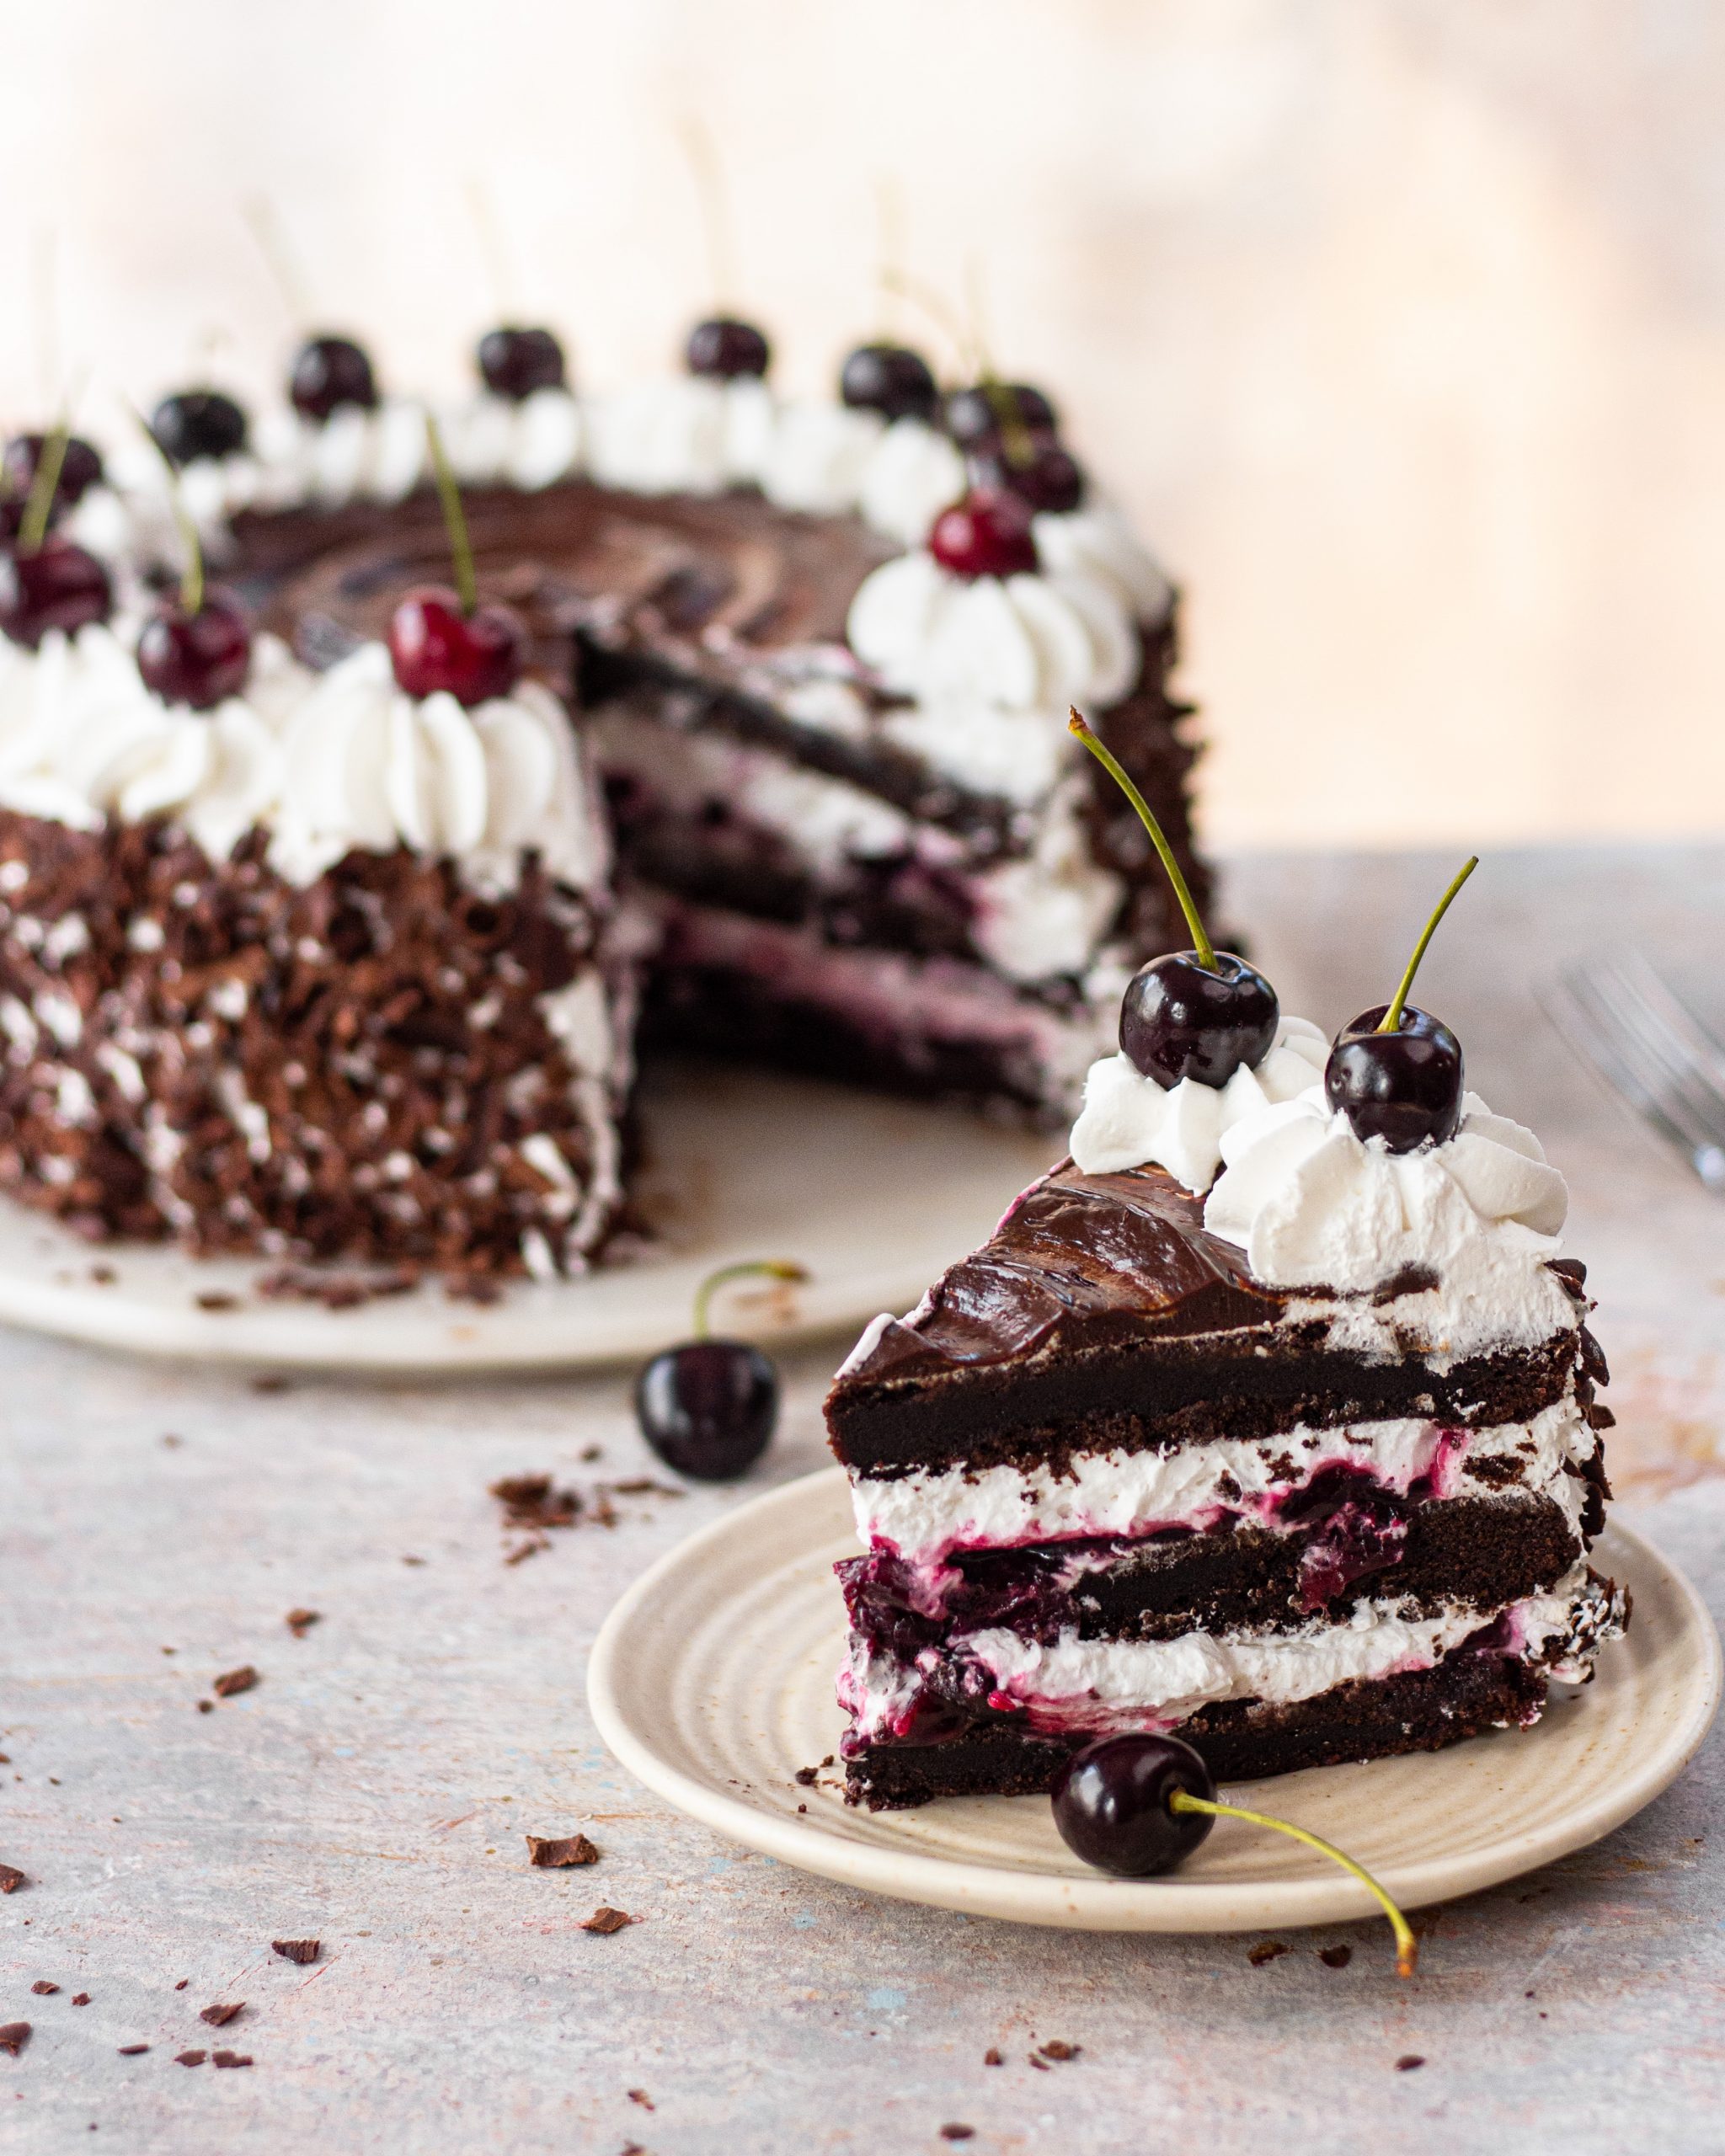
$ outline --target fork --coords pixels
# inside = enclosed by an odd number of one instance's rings
[[[1644,958],[1631,955],[1601,965],[1572,969],[1541,993],[1540,1001],[1569,1045],[1678,1152],[1704,1187],[1725,1196],[1725,1046],[1682,1004]]]

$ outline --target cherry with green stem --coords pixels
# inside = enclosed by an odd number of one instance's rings
[[[51,630],[72,636],[83,627],[107,620],[112,610],[112,588],[105,567],[93,555],[49,529],[71,436],[64,422],[49,434],[38,459],[13,544],[0,554],[0,631],[11,641],[34,651]]]
[[[1087,721],[1073,708],[1068,728],[1116,782],[1142,823],[1171,883],[1195,947],[1152,959],[1135,974],[1123,997],[1119,1038],[1122,1052],[1142,1075],[1167,1091],[1187,1078],[1219,1090],[1242,1068],[1256,1068],[1274,1043],[1280,1012],[1275,991],[1263,976],[1236,954],[1215,949],[1178,859],[1139,787]]]
[[[0,467],[0,536],[17,537],[24,512],[54,433],[24,433],[8,441]],[[51,526],[63,510],[75,507],[88,492],[104,480],[104,470],[100,453],[80,437],[66,435],[59,474],[51,498],[48,519]]]
[[[1337,1035],[1325,1071],[1325,1096],[1332,1110],[1343,1113],[1361,1142],[1380,1141],[1392,1154],[1409,1154],[1428,1142],[1441,1145],[1455,1135],[1460,1123],[1465,1092],[1465,1062],[1460,1042],[1448,1026],[1407,1001],[1416,974],[1439,924],[1479,861],[1471,856],[1452,880],[1423,928],[1391,1003],[1363,1012]]]
[[[455,587],[420,587],[407,594],[390,618],[388,644],[395,680],[403,690],[416,698],[448,692],[467,708],[510,694],[521,677],[526,642],[525,627],[514,611],[496,602],[479,604],[471,541],[460,494],[435,419],[426,415],[427,445],[450,542]]]
[[[696,1480],[724,1481],[740,1476],[757,1460],[771,1439],[778,1412],[778,1378],[772,1362],[750,1342],[710,1336],[709,1323],[712,1297],[722,1286],[748,1277],[792,1282],[807,1279],[805,1268],[790,1261],[773,1259],[737,1262],[718,1268],[700,1283],[694,1303],[692,1339],[655,1355],[640,1371],[634,1392],[638,1420],[649,1444],[674,1470]]]
[[[1074,1754],[1062,1769],[1053,1792],[1054,1822],[1062,1838],[1084,1861],[1119,1876],[1136,1878],[1158,1876],[1175,1868],[1203,1843],[1218,1818],[1231,1818],[1281,1833],[1328,1857],[1367,1888],[1384,1910],[1397,1942],[1398,1976],[1412,1977],[1418,1961],[1418,1941],[1401,1910],[1381,1885],[1352,1857],[1309,1830],[1268,1814],[1220,1801],[1205,1762],[1194,1746],[1169,1735],[1127,1734],[1100,1740]]]
[[[173,465],[169,463],[171,499],[185,559],[179,593],[159,601],[142,626],[136,653],[139,674],[147,686],[166,704],[207,712],[241,691],[249,671],[252,648],[251,625],[245,610],[232,593],[207,586],[201,543],[195,522],[184,506]]]

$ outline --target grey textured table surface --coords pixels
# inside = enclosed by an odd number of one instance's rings
[[[334,2151],[936,2150],[961,2126],[978,2150],[1717,2150],[1725,2085],[1725,1782],[1717,1737],[1676,1787],[1619,1833],[1540,1875],[1439,1912],[1416,1983],[1397,1984],[1380,1926],[1284,1935],[1285,1954],[1253,1964],[1252,1941],[1049,1934],[869,1898],[731,1848],[648,1798],[597,1745],[583,1704],[584,1653],[615,1593],[672,1540],[761,1486],[821,1463],[818,1405],[833,1352],[807,1350],[790,1364],[783,1431],[764,1473],[739,1491],[618,1498],[615,1527],[581,1526],[513,1566],[487,1485],[505,1473],[547,1469],[581,1489],[648,1470],[620,1375],[466,1389],[296,1381],[287,1390],[7,1334],[0,1402],[0,1854],[31,1882],[0,1902],[0,2019],[35,2024],[21,2057],[0,2056],[0,2148],[171,2152]],[[1707,1199],[1562,1053],[1530,992],[1556,965],[1626,937],[1658,949],[1725,1016],[1725,848],[1506,855],[1486,864],[1433,953],[1424,995],[1461,1030],[1477,1090],[1541,1130],[1573,1187],[1570,1247],[1589,1259],[1620,1421],[1611,1455],[1624,1515],[1725,1598],[1725,1207]],[[1448,862],[1284,857],[1236,863],[1231,899],[1291,1007],[1333,1024],[1382,995]],[[591,1870],[532,1870],[523,1837],[584,1829],[605,1852]],[[249,1662],[258,1687],[199,1712],[216,1673]],[[177,2052],[227,2045],[254,2062],[243,2072],[175,2064]],[[578,1928],[601,1901],[645,1919],[610,1937]],[[274,1956],[272,1939],[320,1937],[310,1968]],[[1050,2038],[1081,2048],[1044,2071],[1028,2054]],[[244,2014],[218,2032],[198,2009],[238,1999]],[[295,1606],[323,1613],[301,1638],[283,1623]]]

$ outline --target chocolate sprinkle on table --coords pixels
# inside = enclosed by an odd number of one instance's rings
[[[0,1894],[10,1894],[20,1886],[29,1883],[27,1875],[20,1870],[7,1864],[0,1864]]]
[[[207,2057],[206,2052],[201,2049],[192,2048],[175,2055],[175,2063],[186,2067],[195,2067],[204,2063]]]
[[[1352,1960],[1352,1948],[1345,1944],[1319,1950],[1318,1958],[1327,1968],[1338,1969],[1346,1967]]]
[[[133,2057],[147,2053],[152,2047],[147,2043],[140,2043],[128,2046],[118,2047],[118,2055],[123,2057]]]
[[[940,2137],[950,2143],[956,2143],[967,2141],[974,2137],[975,2129],[969,2125],[960,2122],[949,2122],[938,2128]]]
[[[537,1868],[561,1868],[590,1865],[598,1860],[601,1852],[585,1834],[579,1833],[566,1838],[543,1838],[526,1833],[531,1865]]]
[[[1423,2055],[1407,2054],[1398,2057],[1396,2063],[1396,2071],[1407,2072],[1422,2068],[1426,2062]]]
[[[212,2064],[218,2068],[250,2068],[254,2062],[250,2055],[240,2054],[230,2049],[216,2049],[211,2054]]]
[[[273,1952],[294,1964],[306,1966],[316,1961],[320,1951],[320,1941],[315,1938],[297,1940],[277,1940],[271,1942]]]
[[[211,1689],[220,1698],[228,1698],[247,1692],[260,1682],[259,1672],[252,1665],[244,1665],[217,1676],[212,1682]]]
[[[638,1919],[617,1908],[601,1905],[579,1927],[585,1931],[603,1935],[613,1934],[635,1923]]]
[[[217,2027],[227,2025],[243,2012],[244,2001],[228,2004],[215,2004],[200,2009],[199,2018],[210,2025]]]
[[[41,1979],[35,1982],[31,1987],[32,1993],[40,1996],[49,1996],[56,1993],[61,1988],[58,1983],[49,1980]]]
[[[985,2054],[984,2063],[985,2066],[998,2067],[1004,2064],[1003,2055],[998,2048],[991,2047]]]
[[[285,1622],[295,1637],[302,1637],[308,1629],[321,1620],[321,1613],[310,1609],[296,1608],[288,1612]]]
[[[1050,2040],[1039,2047],[1043,2057],[1052,2061],[1063,2062],[1076,2058],[1079,2054],[1081,2047],[1059,2040]]]
[[[91,2003],[91,1995],[84,1992],[81,1992],[73,1995],[70,2003],[76,2007],[81,2007]]]
[[[1290,1951],[1285,1944],[1273,1940],[1264,1940],[1256,1944],[1249,1951],[1247,1958],[1252,1967],[1260,1967],[1275,1959],[1286,1955]]]
[[[30,2036],[32,2025],[24,2020],[0,2025],[0,2049],[14,2057],[18,2057]]]

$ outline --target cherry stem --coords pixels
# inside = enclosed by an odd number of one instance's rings
[[[463,616],[471,619],[478,606],[478,592],[472,547],[460,494],[435,415],[426,414],[427,445],[450,544],[457,590]]]
[[[1478,864],[1478,856],[1470,857],[1443,894],[1418,942],[1392,1001],[1376,1031],[1387,1033],[1398,1033],[1405,1002],[1421,962],[1435,931],[1454,899]]]
[[[248,198],[241,211],[295,328],[303,330],[310,323],[309,290],[272,203],[268,196],[260,192]]]
[[[921,308],[951,341],[961,366],[978,368],[980,375],[988,374],[986,359],[979,359],[973,340],[975,333],[937,289],[908,272],[886,266],[881,271],[881,282],[884,289],[910,301]]]
[[[703,222],[715,312],[723,315],[733,303],[737,281],[731,219],[724,168],[711,134],[700,115],[692,112],[684,116],[679,133],[690,164]]]
[[[1167,874],[1194,939],[1194,946],[1203,969],[1214,974],[1220,972],[1215,951],[1205,931],[1183,873],[1158,823],[1136,785],[1076,707],[1069,707],[1069,729],[1106,769],[1124,792],[1145,826]]]
[[[693,1322],[694,1337],[702,1341],[709,1336],[709,1310],[712,1296],[720,1287],[743,1278],[764,1277],[784,1282],[802,1282],[809,1277],[806,1268],[793,1261],[758,1260],[735,1262],[716,1269],[700,1283],[695,1298]]]
[[[1418,1951],[1418,1941],[1405,1917],[1384,1888],[1359,1864],[1329,1842],[1304,1828],[1273,1816],[1192,1795],[1177,1788],[1168,1798],[1169,1810],[1239,1820],[1284,1833],[1329,1857],[1365,1886],[1381,1906],[1391,1926],[1397,1946],[1397,1975],[1407,1978],[1414,1973]]]
[[[185,559],[180,584],[180,604],[183,613],[195,616],[203,611],[206,582],[200,537],[195,520],[184,505],[179,472],[142,413],[131,406],[132,417],[162,462],[167,477],[170,508],[182,542]]]
[[[38,552],[45,540],[54,498],[58,487],[69,441],[69,423],[63,419],[56,424],[44,442],[17,536],[18,552],[25,556]]]

